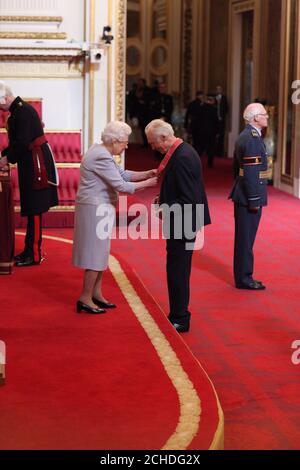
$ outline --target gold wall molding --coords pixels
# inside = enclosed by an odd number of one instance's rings
[[[115,49],[116,53],[116,74],[115,72],[116,81],[115,85],[116,91],[116,97],[115,120],[125,120],[125,94],[126,72],[126,39],[127,33],[126,29],[127,9],[127,0],[117,0],[117,12],[115,25],[116,29],[116,45]]]
[[[107,72],[108,76],[107,85],[107,122],[110,122],[112,119],[112,79],[111,81],[113,67],[113,63],[112,52],[113,48],[109,47],[107,51]],[[112,2],[108,2],[108,24],[112,25],[113,23],[113,11]]]
[[[61,33],[55,32],[4,32],[0,32],[0,39],[58,39],[62,40],[67,39],[67,34],[62,32]]]
[[[56,162],[56,166],[57,168],[70,169],[78,168],[79,170],[80,166],[80,163],[60,163]]]
[[[293,193],[299,198],[298,190],[295,184],[296,169],[299,168],[299,154],[295,152],[299,147],[300,140],[296,125],[299,121],[299,110],[297,113],[298,105],[291,106],[288,100],[291,100],[291,82],[296,78],[300,68],[299,51],[299,47],[300,35],[299,31],[300,11],[299,5],[296,4],[296,16],[292,15],[292,5],[291,0],[286,0],[283,5],[281,23],[281,41],[280,76],[280,85],[278,131],[278,144],[277,161],[275,165],[275,186],[288,192]],[[287,156],[288,125],[292,126],[291,133],[291,147],[289,151],[291,152],[289,165],[290,173],[287,172]],[[294,31],[296,43],[293,57],[291,54],[291,40],[290,36],[293,29],[292,22],[295,22],[294,27]],[[289,70],[292,63],[294,70]],[[284,189],[281,185],[285,185]]]
[[[238,2],[234,3],[233,4],[234,13],[241,13],[255,9],[255,0],[247,1],[241,1],[239,0]]]
[[[0,53],[1,62],[2,61],[12,61],[12,59],[15,61],[32,61],[59,62],[68,62],[77,61],[77,62],[81,60],[80,56],[77,56],[73,58],[68,55],[58,55],[36,54],[33,55],[29,54],[19,54],[21,55],[13,54],[2,54]]]
[[[149,57],[150,59],[150,65],[149,63],[150,72],[154,75],[159,76],[164,75],[162,76],[168,75],[169,71],[169,50],[168,43],[165,39],[159,38],[155,38],[151,41]],[[159,49],[159,48],[163,49],[165,54],[165,61],[160,65],[155,65],[153,58],[154,56],[155,51]]]
[[[81,129],[44,129],[44,133],[59,133],[63,134],[66,133],[71,134],[69,133],[74,133],[76,134],[81,133]],[[30,98],[24,98],[25,101],[30,101]],[[34,98],[32,100],[36,101],[39,99]]]
[[[75,210],[75,206],[73,205],[68,205],[64,206],[62,205],[60,206],[55,206],[50,208],[49,211],[50,212],[74,212]],[[15,205],[14,210],[18,214],[21,210],[20,206],[16,206]]]
[[[1,44],[0,48],[1,52],[3,50],[10,50],[19,51],[23,50],[46,51],[61,51],[63,50],[67,52],[72,51],[77,51],[81,56],[82,52],[81,48],[77,47],[70,47],[66,48],[58,47],[47,47],[47,50],[43,47],[30,45],[31,46],[21,46],[17,45],[11,46],[2,46]]]
[[[8,16],[4,15],[5,16],[1,15],[0,18],[0,22],[52,22],[61,23],[64,19],[60,16],[24,16],[12,15]]]
[[[0,61],[0,78],[22,78],[26,79],[45,78],[64,78],[68,79],[73,78],[82,78],[83,72],[83,63],[63,62],[45,61],[41,62],[33,62],[32,57],[26,62],[18,62]]]
[[[88,145],[91,146],[94,140],[94,103],[95,89],[94,91],[95,85],[95,73],[93,65],[90,64],[89,69],[89,106],[88,110],[89,114],[88,139]],[[89,39],[90,43],[95,43],[95,0],[90,0],[89,21]]]
[[[137,75],[142,72],[142,66],[143,48],[142,44],[139,38],[135,37],[131,37],[127,39],[127,41],[126,47],[127,53],[126,54],[128,58],[128,52],[129,48],[134,48],[137,52],[139,56],[139,61],[138,63],[134,65],[130,65],[127,59],[126,66],[126,72],[128,76],[133,75],[133,76]]]
[[[181,71],[182,75],[182,80],[183,102],[185,107],[192,99],[191,93],[192,73],[193,64],[192,66],[192,53],[193,39],[192,35],[193,17],[193,4],[192,0],[184,0],[183,5],[183,10],[182,14],[183,18],[183,26],[182,39],[183,43],[182,58],[182,67]]]
[[[261,58],[262,25],[261,12],[261,4],[260,0],[241,0],[237,2],[230,0],[229,17],[228,66],[227,83],[230,84],[228,91],[231,98],[231,121],[229,125],[228,144],[228,154],[232,156],[234,149],[234,143],[240,131],[241,114],[243,110],[241,108],[241,79],[243,71],[242,66],[242,24],[243,13],[253,10],[253,61],[252,84],[252,93],[251,100],[258,96],[260,91],[260,75],[262,73]]]

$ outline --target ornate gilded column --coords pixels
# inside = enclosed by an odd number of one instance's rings
[[[182,41],[183,39],[182,56],[182,87],[183,103],[185,107],[191,100],[192,98],[191,92],[192,84],[192,68],[193,46],[193,0],[184,0],[183,5],[183,34]]]
[[[300,135],[299,131],[300,117],[300,104],[299,91],[295,93],[293,85],[295,80],[299,78],[300,68],[300,60],[299,56],[300,46],[300,9],[298,0],[286,0],[283,4],[282,8],[281,39],[280,85],[279,107],[278,114],[278,145],[277,160],[275,166],[275,186],[300,198],[300,187],[299,183],[300,173],[300,159],[299,155],[300,145]]]
[[[125,120],[125,97],[126,75],[126,36],[127,0],[114,0],[110,2],[110,10],[109,14],[115,36],[113,46],[110,51],[109,65],[113,81],[110,90],[110,99],[114,97],[114,102],[110,110],[110,117],[114,120]]]

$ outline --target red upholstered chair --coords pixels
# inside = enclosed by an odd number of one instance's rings
[[[24,101],[28,102],[30,104],[35,108],[38,113],[39,116],[42,120],[42,98],[24,98]],[[4,111],[0,110],[0,128],[6,128],[6,125],[7,119],[10,113],[8,112],[10,111]]]
[[[9,112],[8,111],[4,111],[0,110],[0,128],[6,128],[6,124],[8,116],[9,116]]]
[[[7,131],[4,129],[0,129],[0,150],[2,150],[8,146],[8,140]]]
[[[79,164],[81,160],[81,131],[59,131],[45,130],[46,137],[52,149],[57,164],[60,182],[58,188],[59,208],[55,208],[53,212],[48,213],[45,218],[45,226],[51,227],[64,226],[73,226],[74,219],[74,215],[69,208],[64,210],[64,206],[74,206],[79,183],[80,175]],[[11,177],[12,182],[15,206],[20,206],[20,200],[17,171],[16,167],[12,168]],[[0,150],[7,146],[8,140],[6,131],[0,129]],[[16,227],[24,227],[23,218],[16,214]]]
[[[24,101],[28,102],[31,106],[33,106],[35,110],[36,110],[41,120],[42,120],[42,98],[24,98],[23,97]]]
[[[59,206],[65,206],[74,205],[75,203],[76,194],[78,189],[80,176],[80,172],[79,168],[58,168],[60,183],[58,189]]]
[[[48,141],[51,147],[55,157],[56,163],[79,163],[81,160],[81,131],[58,131],[46,130],[45,133]]]

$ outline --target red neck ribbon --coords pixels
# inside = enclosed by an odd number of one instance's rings
[[[164,176],[167,164],[168,164],[173,154],[177,148],[183,141],[181,138],[176,138],[176,139],[164,157],[159,166],[158,169],[157,175],[160,182],[161,182]]]

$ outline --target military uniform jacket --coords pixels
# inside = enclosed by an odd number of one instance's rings
[[[267,205],[267,178],[266,174],[268,167],[267,154],[265,145],[261,136],[255,128],[248,124],[239,136],[236,142],[234,155],[233,168],[234,176],[235,180],[234,185],[229,196],[235,203],[250,207],[261,207]]]
[[[211,223],[208,203],[203,181],[201,162],[199,156],[192,146],[184,142],[178,146],[167,165],[162,182],[159,199],[159,203],[170,207],[174,204],[179,204],[184,210],[184,205],[190,205],[188,209],[192,211],[192,227],[193,231],[199,230],[203,225],[207,225]],[[199,220],[196,208],[197,204],[203,204],[203,220]],[[172,226],[171,231],[172,234]]]
[[[20,190],[21,216],[36,215],[46,212],[50,207],[58,205],[57,188],[51,185],[45,189],[33,190],[33,173],[34,175],[32,156],[29,146],[36,138],[44,135],[41,121],[35,109],[18,96],[12,103],[9,110],[11,114],[8,119],[8,131],[9,145],[2,153],[8,160],[11,164],[18,163],[19,188]],[[47,143],[43,143],[41,147],[43,153],[48,179],[51,181],[56,181],[55,167],[50,148]]]

